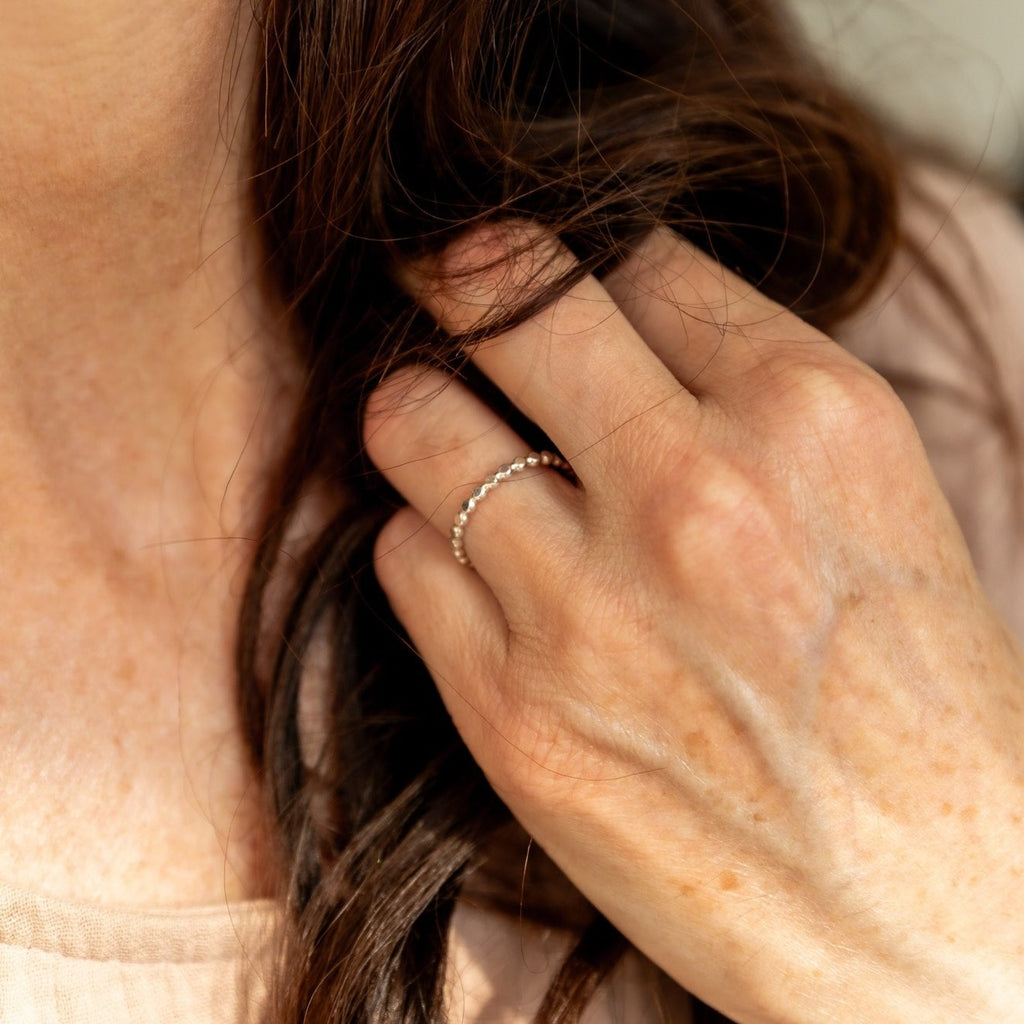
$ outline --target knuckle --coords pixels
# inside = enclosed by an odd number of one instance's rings
[[[793,359],[792,354],[783,354],[766,360],[760,380],[766,402],[773,403],[782,423],[807,430],[819,437],[853,438],[878,430],[891,431],[912,429],[906,409],[889,384],[876,372],[851,357],[822,354]]]
[[[627,513],[631,526],[619,527],[619,536],[630,536],[630,573],[666,587],[682,602],[706,602],[709,588],[718,590],[720,579],[762,558],[762,552],[779,547],[779,515],[771,483],[750,460],[748,452],[698,445],[694,452],[679,447],[672,462],[663,457],[660,473],[630,494]],[[616,609],[621,614],[630,609]]]
[[[716,558],[735,549],[738,541],[749,535],[758,536],[763,533],[763,504],[752,481],[742,469],[731,465],[722,457],[705,460],[691,467],[689,484],[684,490],[675,488],[659,495],[646,514],[647,540],[654,558],[669,566],[690,565],[698,553],[707,552]]]

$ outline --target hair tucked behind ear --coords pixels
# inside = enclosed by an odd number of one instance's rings
[[[763,0],[270,0],[262,18],[266,55],[253,138],[253,203],[264,240],[268,284],[285,302],[306,371],[304,396],[247,591],[237,647],[245,723],[287,869],[289,922],[269,1014],[274,1021],[413,1024],[443,1021],[446,936],[455,900],[468,878],[498,906],[516,906],[525,842],[461,745],[425,671],[404,640],[374,581],[370,550],[375,533],[396,502],[360,452],[360,412],[365,393],[388,365],[413,357],[459,368],[459,342],[441,335],[395,283],[396,266],[441,248],[466,227],[496,218],[525,217],[559,234],[580,260],[580,273],[606,271],[654,226],[667,224],[818,325],[826,328],[852,310],[878,280],[897,241],[893,164],[873,124],[804,57],[774,5]],[[611,970],[626,944],[558,879],[552,885],[528,884],[522,912],[576,932],[578,940],[539,1015],[547,1023],[576,1021],[599,981]],[[314,490],[330,511],[320,535],[305,546],[287,543],[301,499]],[[316,744],[299,733],[300,696],[324,727]]]

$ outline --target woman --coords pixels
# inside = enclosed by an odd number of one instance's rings
[[[1015,450],[1014,397],[998,389],[999,354],[978,320],[979,281],[927,248],[950,188],[906,179],[869,120],[829,87],[768,3],[634,3],[273,3],[255,14],[228,4],[55,3],[47,10],[5,10],[2,356],[5,694],[2,1015],[13,1020],[544,1020],[686,1020],[685,988],[738,1021],[1017,1019],[1019,1008],[1020,655],[980,587],[903,407],[871,371],[823,337],[910,272],[926,307],[886,302],[883,317],[909,315],[912,354],[919,322],[953,326],[986,388],[955,391],[894,352],[874,353],[899,381]],[[494,473],[508,459],[551,443],[572,466]],[[899,334],[889,323],[862,328],[861,346]],[[437,683],[436,689],[388,611],[389,602]],[[476,484],[488,491],[446,534]]]

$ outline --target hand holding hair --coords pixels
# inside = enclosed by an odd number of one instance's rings
[[[701,998],[740,1022],[1024,1021],[1024,667],[1020,653],[984,597],[959,532],[904,407],[881,378],[830,340],[667,232],[652,238],[604,283],[588,277],[532,319],[476,347],[472,360],[556,445],[577,478],[530,465],[501,477],[464,520],[462,540],[472,570],[453,559],[448,529],[473,491],[530,447],[462,384],[420,367],[399,371],[378,390],[367,413],[366,446],[375,462],[410,504],[384,528],[376,548],[380,583],[428,666],[467,745],[509,807],[583,892],[645,953]],[[417,279],[423,305],[452,333],[466,330],[532,271],[526,256],[501,275]],[[502,251],[501,228],[471,236],[446,255],[451,266],[474,266]]]

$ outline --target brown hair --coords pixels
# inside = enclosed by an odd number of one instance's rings
[[[571,930],[579,936],[539,1013],[545,1024],[575,1020],[627,944],[562,882],[532,883],[517,897],[526,845],[456,735],[429,678],[388,611],[369,564],[373,536],[397,500],[365,462],[359,437],[364,396],[388,365],[416,356],[460,370],[460,340],[442,336],[395,283],[395,268],[405,260],[439,250],[465,227],[493,218],[526,217],[555,231],[580,259],[580,273],[606,271],[657,224],[672,226],[772,296],[826,330],[851,311],[877,283],[898,240],[894,163],[873,123],[809,61],[772,0],[269,0],[262,20],[266,52],[253,140],[253,202],[265,245],[268,284],[282,297],[306,372],[304,395],[244,601],[238,651],[243,717],[289,876],[283,958],[268,1012],[273,1021],[416,1024],[443,1020],[446,935],[455,901],[468,878],[496,904]],[[303,751],[298,711],[306,661],[319,643],[329,655],[322,747]],[[333,496],[329,523],[301,552],[282,555],[297,506],[312,487]]]

